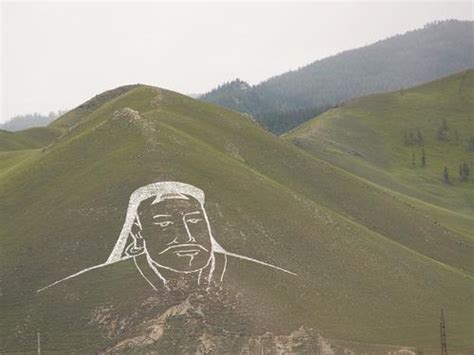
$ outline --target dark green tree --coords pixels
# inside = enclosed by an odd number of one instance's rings
[[[440,127],[439,127],[437,136],[438,140],[444,141],[448,141],[449,139],[449,135],[448,133],[449,129],[446,119],[443,119]]]
[[[422,167],[425,167],[426,165],[426,157],[424,147],[422,150],[421,163]]]
[[[470,172],[469,166],[465,162],[459,165],[459,175],[460,181],[465,181],[468,179]]]
[[[445,183],[450,184],[449,171],[447,167],[445,165],[443,173],[443,178]]]
[[[469,142],[468,140],[468,145],[466,150],[470,152],[474,152],[474,137],[470,137]]]
[[[468,165],[467,163],[463,163],[462,167],[464,180],[467,180],[470,174],[470,170]]]
[[[442,123],[442,124],[441,128],[446,131],[450,129],[449,128],[447,124],[447,122],[445,118],[443,118]]]
[[[422,133],[420,129],[417,129],[416,140],[417,145],[422,146],[423,146],[424,142],[424,139]]]
[[[409,145],[408,138],[408,134],[406,130],[403,134],[403,141],[405,146],[408,146]]]

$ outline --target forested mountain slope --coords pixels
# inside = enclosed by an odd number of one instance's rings
[[[368,46],[343,52],[334,56],[322,59],[296,70],[276,76],[254,86],[238,81],[226,84],[202,96],[201,99],[228,107],[232,109],[250,114],[272,131],[279,134],[287,131],[330,107],[352,98],[374,93],[384,92],[406,88],[474,67],[474,25],[472,21],[462,21],[452,20],[428,24],[423,28],[376,42]]]

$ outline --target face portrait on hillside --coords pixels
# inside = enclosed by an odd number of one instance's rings
[[[231,257],[263,265],[293,275],[297,275],[292,272],[271,264],[246,256],[226,251],[214,238],[210,222],[205,207],[205,194],[201,189],[189,184],[171,181],[172,182],[159,182],[140,187],[131,194],[124,223],[114,247],[106,261],[101,264],[89,267],[48,285],[38,290],[40,292],[59,283],[76,277],[86,272],[120,262],[132,261],[139,275],[155,290],[163,289],[170,290],[169,282],[170,278],[185,277],[199,285],[208,285],[213,281],[222,282],[227,268],[227,258]]]
[[[153,197],[144,201],[140,204],[132,232],[137,243],[142,243],[151,261],[157,266],[177,272],[194,272],[206,267],[210,263],[212,249],[210,229],[207,223],[202,206],[195,198],[189,195],[175,194],[170,194],[162,197],[161,201],[155,203],[156,198]]]

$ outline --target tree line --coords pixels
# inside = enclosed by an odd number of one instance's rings
[[[11,131],[17,131],[27,129],[33,127],[39,127],[46,126],[60,116],[67,112],[67,110],[60,110],[56,111],[51,111],[49,114],[33,113],[15,116],[11,118],[6,122],[0,125],[0,129]]]

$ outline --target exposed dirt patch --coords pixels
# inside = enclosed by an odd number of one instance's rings
[[[136,84],[134,85],[128,85],[119,87],[115,89],[109,90],[95,96],[91,99],[77,107],[83,109],[93,110],[100,106],[106,102],[122,95],[133,89],[140,87],[140,84]]]
[[[128,107],[124,107],[123,109],[115,111],[112,116],[113,121],[121,120],[138,128],[141,134],[145,137],[147,144],[147,149],[149,152],[154,151],[158,151],[161,144],[158,139],[159,130],[156,126],[153,120],[140,114],[140,112],[132,109]]]

